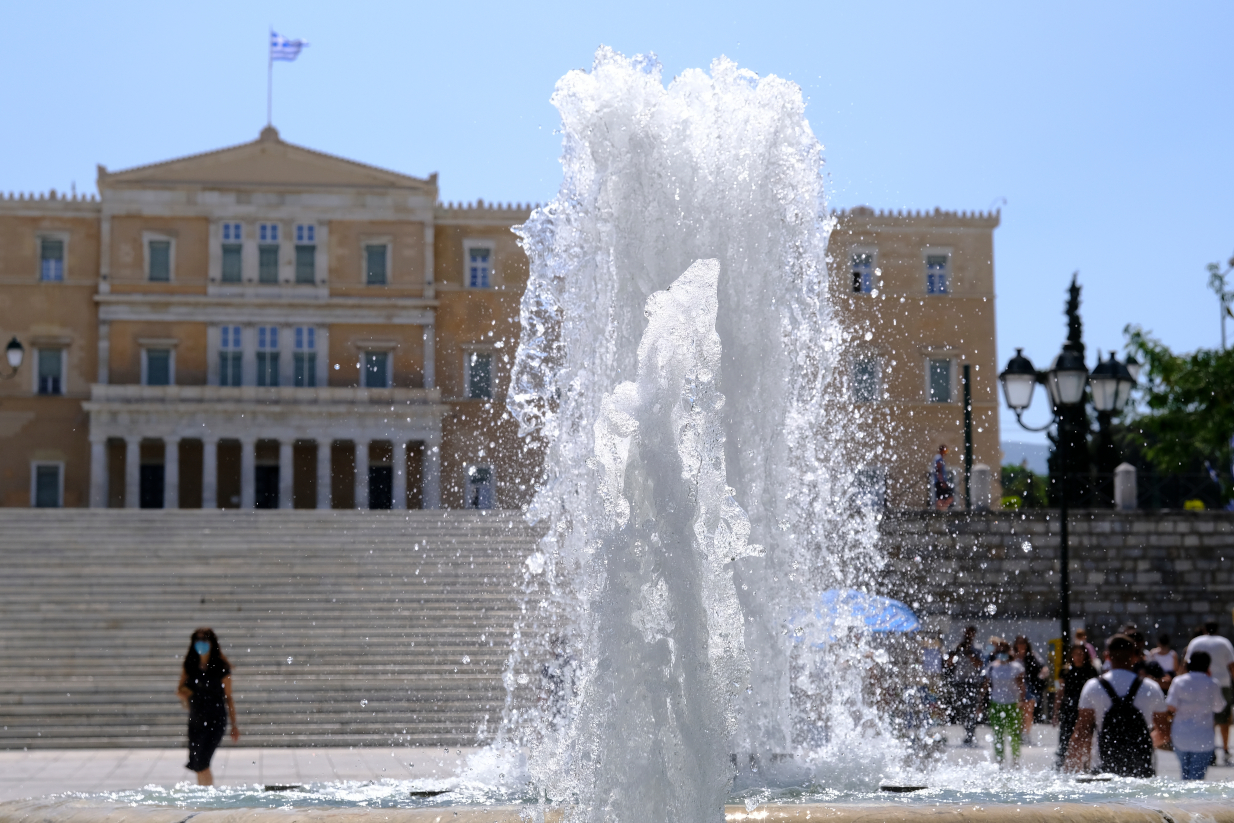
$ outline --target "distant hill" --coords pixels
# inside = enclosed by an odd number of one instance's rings
[[[1003,452],[1003,465],[1018,465],[1027,460],[1028,468],[1036,474],[1044,475],[1048,473],[1047,462],[1049,451],[1049,446],[1045,444],[1015,442],[1017,441],[1002,441],[1001,445]]]

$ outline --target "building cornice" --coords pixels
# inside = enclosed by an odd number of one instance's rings
[[[965,228],[991,230],[999,226],[1001,219],[1001,209],[992,212],[964,211],[947,211],[939,208],[929,211],[906,209],[876,210],[863,205],[847,210],[837,210],[832,213],[841,229],[850,229],[856,226],[905,228],[910,227],[949,228]]]

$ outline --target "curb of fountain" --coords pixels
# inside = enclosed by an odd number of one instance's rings
[[[1056,823],[1060,820],[1079,823],[1234,823],[1234,805],[1212,802],[1138,804],[1134,803],[949,804],[924,805],[876,804],[769,804],[750,810],[738,805],[725,808],[725,820],[740,823],[823,821],[830,823],[931,823],[945,817],[949,823]],[[200,809],[127,805],[83,799],[44,798],[0,803],[0,823],[200,823],[374,823],[518,823],[526,819],[531,807],[442,806],[418,808],[378,809],[336,807]],[[560,823],[560,810],[545,814],[545,823]]]

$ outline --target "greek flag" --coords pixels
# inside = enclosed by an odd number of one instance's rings
[[[271,31],[270,50],[270,61],[294,61],[300,53],[301,49],[310,44],[298,39],[292,40]]]

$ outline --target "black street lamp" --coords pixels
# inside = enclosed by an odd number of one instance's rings
[[[1101,414],[1117,413],[1126,405],[1141,365],[1130,356],[1125,364],[1118,361],[1112,351],[1108,361],[1099,361],[1090,375],[1080,352],[1065,344],[1047,372],[1037,371],[1019,347],[999,377],[1008,406],[1012,409],[1020,426],[1027,431],[1042,432],[1058,422],[1058,412],[1065,408],[1074,408],[1084,403],[1086,387],[1090,388],[1094,408]],[[1060,620],[1061,653],[1065,655],[1071,638],[1067,475],[1069,439],[1060,435],[1058,442],[1061,470],[1059,479],[1060,525]],[[1022,413],[1030,405],[1035,387],[1038,382],[1046,386],[1053,406],[1052,420],[1044,426],[1034,429],[1021,420]]]
[[[6,358],[12,370],[8,373],[0,373],[0,379],[10,379],[16,375],[24,359],[24,348],[17,338],[14,336],[7,345],[5,349]]]

